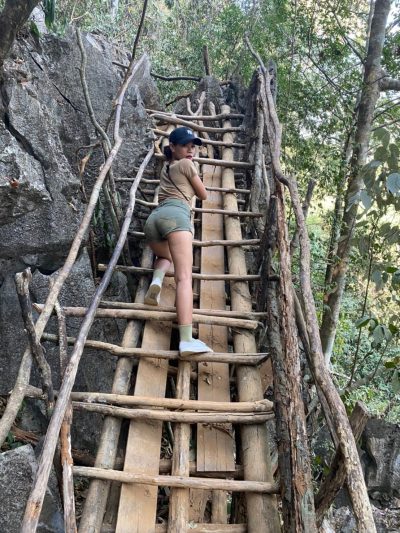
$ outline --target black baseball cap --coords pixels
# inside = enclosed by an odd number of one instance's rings
[[[179,127],[173,130],[169,136],[169,141],[174,144],[184,145],[192,141],[194,144],[199,146],[202,145],[202,140],[198,137],[195,136],[194,132],[190,129],[186,127]]]

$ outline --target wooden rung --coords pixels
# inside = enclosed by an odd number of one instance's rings
[[[232,119],[243,119],[245,115],[238,113],[221,113],[217,115],[189,115],[173,114],[169,112],[159,111],[160,110],[145,109],[148,113],[166,116],[173,116],[180,119],[191,121],[214,121]],[[167,135],[169,133],[160,130]]]
[[[237,132],[242,131],[242,127],[231,127],[227,129],[222,127],[212,127],[202,126],[185,120],[170,116],[164,115],[160,113],[155,113],[151,115],[152,118],[157,119],[164,122],[186,126],[195,131],[199,131],[213,133]]]
[[[265,216],[261,213],[259,213],[248,211],[232,211],[221,209],[194,208],[193,207],[192,211],[198,213],[204,213],[219,214],[227,216],[232,216],[254,218],[259,218]],[[150,208],[156,208],[159,204],[154,202],[150,202],[145,200],[140,199],[136,199],[136,204],[144,206]],[[236,201],[240,204],[239,200]]]
[[[212,191],[224,193],[241,194],[246,194],[246,195],[251,193],[252,192],[248,189],[232,188],[232,189],[220,187],[206,187],[207,192],[208,191]]]
[[[233,142],[215,141],[217,140],[206,139],[202,138],[202,141],[203,145],[220,146],[224,147],[225,148],[235,148],[242,149],[246,148],[246,145],[241,143]],[[166,132],[155,128],[153,131],[155,134],[167,137],[170,135]]]
[[[272,412],[273,404],[270,400],[260,400],[252,402],[220,402],[193,400],[184,400],[173,398],[148,397],[94,392],[71,392],[71,399],[75,401],[97,403],[122,406],[151,407],[185,410],[207,411],[214,412],[241,413],[249,413]]]
[[[160,179],[148,179],[142,178],[140,182],[140,183],[149,184],[158,184],[160,183]],[[125,178],[127,180],[132,178]],[[119,178],[122,180],[123,180],[123,178]],[[115,180],[118,181],[118,179]]]
[[[246,533],[248,530],[246,524],[211,524],[199,523],[195,524],[191,522],[185,533]],[[167,533],[169,527],[165,524],[157,524],[155,528],[155,533]]]
[[[239,246],[243,247],[254,246],[258,246],[260,242],[260,239],[242,239],[238,240],[215,240],[205,241],[193,240],[193,247],[223,246]],[[132,231],[128,233],[131,236],[143,239],[145,238],[144,232]]]
[[[248,211],[230,211],[222,209],[210,209],[198,208],[194,208],[193,211],[196,212],[203,213],[220,214],[226,216],[242,217],[255,218],[259,218],[264,216],[264,214],[263,213],[259,213]]]
[[[199,523],[195,523],[191,521],[189,526],[185,531],[180,533],[246,533],[248,530],[246,524],[217,524]],[[167,524],[155,524],[154,529],[155,533],[167,533],[168,529]],[[115,527],[109,526],[102,526],[100,533],[116,533]]]
[[[72,406],[74,409],[100,413],[100,414],[133,420],[152,420],[175,423],[198,424],[222,424],[226,423],[241,424],[261,424],[275,417],[272,412],[256,413],[247,413],[215,412],[211,413],[201,412],[184,412],[156,409],[137,409],[112,406],[100,404],[72,401]]]
[[[203,479],[199,478],[178,476],[168,476],[160,475],[154,476],[142,474],[136,474],[114,470],[79,466],[73,466],[73,474],[79,476],[114,481],[119,481],[123,483],[136,483],[148,485],[184,488],[214,490],[222,490],[230,492],[249,492],[274,494],[279,492],[279,486],[275,483],[257,481],[239,480],[227,480],[208,478]]]
[[[252,275],[242,275],[242,276],[230,274],[207,274],[193,273],[192,276],[193,279],[206,280],[213,281],[217,280],[236,281],[259,281],[261,276],[256,274]],[[139,267],[134,267],[121,265],[117,265],[114,270],[118,271],[135,273],[140,275],[141,274],[151,274],[153,271],[153,269],[146,269]],[[98,271],[105,271],[108,265],[102,264],[98,264]],[[172,277],[175,275],[173,273],[167,272],[166,277]],[[157,309],[161,309],[158,306]],[[154,305],[153,308],[154,311]]]
[[[196,314],[203,314],[209,316],[221,316],[254,320],[267,317],[269,313],[263,312],[244,312],[227,310],[211,309],[199,309],[195,309]],[[154,306],[138,303],[118,302],[102,300],[99,305],[101,307],[127,309],[133,309],[154,310]],[[161,311],[173,312],[177,309],[172,306],[157,306],[157,309]],[[152,271],[152,268],[147,270]]]
[[[147,350],[143,348],[123,348],[117,345],[100,341],[92,340],[85,341],[85,347],[106,351],[113,355],[121,357],[138,357],[173,360],[183,360],[193,362],[220,362],[234,364],[242,364],[252,366],[262,364],[265,360],[269,358],[269,354],[265,353],[251,353],[247,354],[243,353],[212,353],[194,354],[183,357],[180,356],[178,351],[168,350]],[[41,338],[46,341],[55,342],[59,341],[58,335],[43,333]],[[72,337],[67,337],[68,344],[72,345],[76,342],[76,338]]]
[[[168,312],[133,309],[105,309],[101,308],[96,310],[95,318],[120,318],[144,320],[169,321],[175,321],[177,317],[175,312]],[[260,323],[256,321],[243,319],[215,316],[202,315],[193,313],[193,323],[211,324],[244,329],[253,330],[257,329]],[[66,316],[82,317],[86,315],[88,308],[84,307],[62,307]],[[45,305],[34,303],[33,307],[40,313],[43,309]]]
[[[254,164],[239,161],[229,160],[213,159],[209,158],[193,157],[193,161],[197,162],[200,164],[204,164],[214,166],[220,166],[230,168],[238,168],[251,170],[254,169]],[[154,154],[155,159],[166,160],[165,156],[161,154]]]
[[[159,184],[160,180],[158,179],[141,179],[140,183],[143,184]],[[125,177],[121,177],[123,178],[115,178],[114,182],[128,182],[132,183],[135,179],[136,178]],[[155,191],[151,191],[152,193]]]
[[[214,316],[238,318],[253,320],[257,320],[261,318],[266,318],[269,314],[266,312],[261,312],[255,311],[247,312],[233,311],[229,309],[213,309],[195,308],[194,310],[196,314],[200,314],[210,316]],[[160,305],[156,307],[140,303],[101,300],[99,306],[100,307],[122,309],[138,309],[154,311],[155,310],[173,312],[177,309],[173,306],[162,306]],[[154,269],[148,269],[150,274]],[[195,297],[199,297],[196,293]]]
[[[254,246],[258,246],[260,242],[260,239],[245,239],[241,240],[219,240],[203,241],[193,240],[193,246],[198,247],[221,246],[230,246],[234,247],[236,246],[245,247]]]

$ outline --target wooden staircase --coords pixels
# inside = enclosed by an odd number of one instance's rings
[[[202,104],[197,113],[185,117],[162,113],[152,113],[160,123],[155,129],[158,147],[175,125],[187,124],[205,139],[203,152],[197,160],[204,183],[209,191],[208,199],[195,208],[194,287],[198,308],[194,310],[194,322],[200,338],[212,347],[215,353],[194,355],[181,359],[174,345],[175,289],[172,271],[165,279],[159,308],[145,306],[143,302],[152,269],[152,254],[145,248],[140,267],[115,267],[140,278],[135,299],[131,304],[101,301],[95,318],[118,317],[127,319],[127,326],[120,346],[89,340],[84,345],[101,349],[118,358],[112,390],[109,394],[75,392],[70,395],[73,408],[101,413],[105,416],[101,438],[94,467],[72,466],[73,475],[91,479],[79,527],[81,533],[103,532],[132,533],[169,532],[242,532],[259,533],[281,531],[275,495],[279,489],[274,479],[266,422],[273,418],[272,402],[264,399],[260,367],[269,356],[257,353],[255,332],[265,314],[253,312],[249,283],[259,280],[259,275],[248,274],[245,253],[246,247],[257,247],[258,239],[243,239],[241,221],[261,214],[242,210],[251,191],[236,186],[235,169],[251,170],[251,163],[234,160],[234,153],[243,153],[244,146],[234,139],[241,127],[231,125],[231,115],[237,123],[242,115],[232,115],[227,105],[222,106],[220,116],[201,116]],[[157,204],[157,180],[151,179],[144,185],[155,193],[153,202],[136,200],[145,209]],[[123,418],[130,421],[123,458],[121,463],[120,436]],[[84,316],[87,310],[83,308],[64,308],[65,315]],[[162,457],[162,443],[168,440],[172,458]],[[203,126],[209,119],[220,123],[220,127]],[[131,389],[132,374],[135,378],[133,396]],[[176,397],[165,397],[173,389]],[[132,237],[138,239],[144,236],[137,232]],[[106,270],[107,265],[99,265],[99,270]],[[154,156],[161,160],[160,152]]]

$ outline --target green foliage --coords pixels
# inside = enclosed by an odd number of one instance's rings
[[[360,90],[362,86],[367,24],[370,4],[369,0],[361,0],[355,4],[349,0],[338,3],[279,0],[196,0],[156,0],[149,3],[138,53],[145,51],[151,56],[153,72],[167,76],[191,75],[200,77],[204,74],[203,46],[207,45],[213,75],[222,80],[234,75],[248,83],[257,64],[244,43],[243,36],[247,32],[254,47],[266,63],[271,57],[278,64],[278,113],[283,126],[283,164],[286,171],[296,176],[302,192],[310,178],[317,181],[308,223],[311,241],[313,288],[320,314],[323,306],[326,260],[332,209],[336,196],[344,192],[347,165],[346,140],[353,133]],[[350,378],[355,381],[365,378],[377,369],[373,381],[348,394],[345,399],[350,405],[357,399],[364,399],[378,413],[384,412],[390,403],[390,412],[395,413],[398,405],[394,391],[398,380],[399,321],[398,312],[400,302],[399,221],[400,198],[399,141],[400,106],[393,93],[382,93],[375,111],[374,130],[367,165],[361,170],[364,187],[350,199],[350,205],[359,205],[359,215],[350,260],[350,277],[339,319],[339,328],[335,346],[334,368],[342,376],[339,387],[345,387]],[[119,45],[131,49],[140,19],[142,3],[131,0],[120,0],[117,20],[111,20],[109,1],[101,0],[59,0],[51,31],[63,32],[72,22],[87,30],[105,35]],[[385,69],[394,77],[400,77],[400,33],[394,23],[387,33],[383,61]],[[159,81],[158,86],[165,103],[195,87],[194,82],[184,81],[172,83]],[[96,232],[103,234],[107,246],[112,246],[112,235],[102,210],[95,214]],[[392,21],[399,19],[400,1],[393,2]],[[296,279],[298,265],[294,261],[294,275]]]
[[[43,8],[45,15],[45,22],[47,27],[50,28],[53,24],[55,20],[56,4],[56,0],[43,0]]]

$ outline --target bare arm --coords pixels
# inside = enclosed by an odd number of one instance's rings
[[[207,198],[207,192],[203,183],[200,177],[197,174],[193,177],[192,177],[190,181],[193,188],[197,197],[201,200],[206,200]]]

